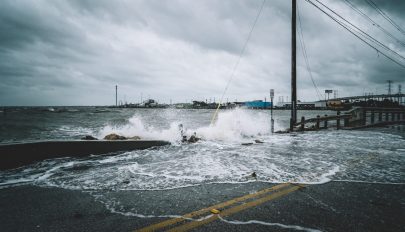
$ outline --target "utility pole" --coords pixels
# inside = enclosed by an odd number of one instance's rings
[[[116,84],[115,88],[116,92],[116,106],[118,106],[117,96],[118,86]]]
[[[292,46],[291,53],[292,51],[291,60],[292,58],[291,65],[291,112],[290,127],[290,131],[292,131],[294,125],[297,121],[297,110],[296,105],[297,101],[296,86],[296,0],[292,0],[292,26],[291,30],[292,34]]]
[[[274,133],[274,126],[273,111],[273,103],[274,93],[274,89],[270,89],[270,93],[271,105],[271,132]]]

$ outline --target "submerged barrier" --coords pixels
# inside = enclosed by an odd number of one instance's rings
[[[300,122],[294,124],[293,131],[309,131],[325,129],[331,128],[342,129],[349,129],[349,130],[390,125],[396,124],[405,123],[405,108],[389,108],[367,107],[359,107],[351,110],[343,114],[339,111],[337,111],[337,115],[327,116],[329,115],[321,116],[319,115],[315,118],[305,119],[305,117],[302,117]]]
[[[29,164],[34,162],[52,158],[71,157],[81,157],[89,155],[94,155],[107,154],[112,155],[118,152],[151,148],[151,147],[169,145],[170,143],[166,141],[154,140],[119,140],[115,141],[99,140],[91,141],[75,140],[73,141],[47,141],[27,143],[21,143],[0,145],[0,170],[10,169]]]

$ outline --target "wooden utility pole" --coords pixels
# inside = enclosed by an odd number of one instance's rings
[[[274,126],[273,111],[273,105],[274,99],[273,101],[274,95],[274,89],[270,89],[270,93],[271,105],[271,132],[274,133]]]
[[[294,125],[297,121],[297,104],[296,83],[296,0],[292,0],[292,32],[291,30],[292,36],[292,45],[291,52],[292,50],[291,61],[291,112],[290,127],[291,132],[292,130]]]

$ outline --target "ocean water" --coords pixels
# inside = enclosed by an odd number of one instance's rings
[[[18,185],[52,186],[91,192],[96,196],[100,196],[109,191],[131,190],[154,191],[217,183],[245,183],[255,181],[274,183],[294,182],[299,183],[318,184],[332,181],[376,182],[380,183],[401,184],[405,183],[405,126],[398,126],[352,131],[338,130],[285,134],[270,134],[270,111],[240,109],[221,110],[214,125],[209,125],[214,110],[147,109],[118,109],[97,107],[73,107],[55,108],[10,108],[0,114],[0,143],[7,143],[43,140],[60,140],[79,139],[85,135],[90,135],[101,138],[110,133],[116,133],[126,136],[139,136],[145,139],[169,140],[173,145],[156,148],[119,153],[113,156],[91,156],[84,158],[67,158],[47,160],[13,170],[0,171],[0,188],[6,188]],[[288,127],[289,111],[274,111],[275,125],[276,130]],[[195,144],[182,144],[178,124],[183,124],[185,132],[188,136],[195,133],[203,139]],[[336,113],[323,111],[299,111],[299,116],[304,115],[308,117]],[[257,175],[257,180],[249,177],[254,171]],[[251,146],[241,145],[253,141]],[[105,194],[103,201],[108,202],[108,198]],[[264,143],[253,143],[258,139]]]

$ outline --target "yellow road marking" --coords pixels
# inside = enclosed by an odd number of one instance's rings
[[[304,187],[304,185],[298,185],[293,187],[292,187],[272,194],[258,199],[244,204],[238,205],[229,209],[223,211],[219,214],[215,214],[210,217],[200,221],[193,221],[183,225],[174,228],[168,231],[171,231],[169,232],[180,231],[187,231],[192,229],[209,223],[218,219],[220,214],[221,218],[222,217],[228,216],[249,208],[259,205],[263,203],[280,197]]]
[[[226,207],[242,201],[262,195],[291,185],[288,183],[284,183],[272,187],[270,188],[264,189],[255,193],[245,195],[241,197],[235,198],[231,200],[221,203],[205,208],[186,214],[179,218],[175,218],[164,221],[135,231],[143,232],[150,231],[155,231],[162,228],[181,222],[189,218],[193,218],[193,217],[201,215],[208,212],[212,209],[218,209]]]

